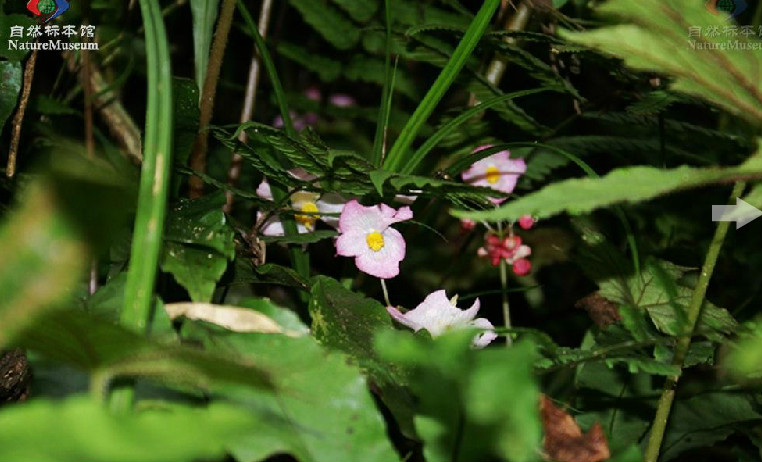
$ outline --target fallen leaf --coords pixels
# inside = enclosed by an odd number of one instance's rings
[[[163,306],[171,320],[182,317],[193,320],[199,320],[220,326],[235,332],[262,333],[271,333],[282,334],[293,337],[300,336],[301,333],[285,329],[270,317],[251,309],[205,303],[176,303]]]
[[[585,435],[575,420],[564,410],[554,405],[546,395],[541,395],[541,415],[545,435],[544,440],[545,459],[560,462],[599,462],[608,459],[610,455],[606,437],[599,423],[595,423]]]

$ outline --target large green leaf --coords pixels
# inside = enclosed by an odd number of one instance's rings
[[[616,0],[602,4],[600,12],[615,15],[632,24],[608,27],[586,32],[566,32],[561,35],[574,42],[596,48],[624,59],[626,64],[637,69],[664,73],[674,77],[672,89],[703,98],[738,116],[746,119],[758,126],[762,118],[762,85],[758,77],[762,71],[762,58],[758,52],[760,42],[743,34],[729,34],[725,32],[728,23],[726,14],[712,15],[702,3],[692,0],[678,0],[667,2],[656,0]],[[719,31],[715,35],[711,30]]]
[[[173,145],[174,153],[173,157],[175,164],[181,165],[185,165],[190,155],[197,134],[199,129],[199,119],[200,115],[199,104],[199,88],[193,80],[175,77],[173,81],[174,109],[174,113],[175,127]],[[176,190],[180,185],[175,185]]]
[[[415,426],[424,443],[424,454],[427,460],[436,461],[452,460],[457,461],[488,460],[500,459],[518,462],[536,460],[541,434],[539,415],[539,390],[532,372],[534,349],[531,343],[519,342],[509,349],[501,348],[475,350],[470,346],[475,332],[459,332],[439,337],[434,341],[407,333],[385,332],[377,337],[376,346],[383,358],[411,368],[410,387],[417,400]]]
[[[62,401],[36,400],[26,404],[3,409],[0,413],[0,460],[31,460],[43,462],[83,460],[109,462],[117,460],[122,462],[159,461],[173,462],[178,461],[217,460],[225,455],[229,445],[252,418],[245,411],[228,406],[214,405],[205,408],[159,405],[128,415],[114,415],[100,403],[86,397],[75,396]]]
[[[195,66],[195,77],[197,88],[203,88],[207,70],[207,66],[212,39],[214,26],[218,14],[219,0],[191,0],[190,4],[193,21],[193,34]]]
[[[714,183],[729,182],[746,177],[762,177],[762,160],[758,154],[743,164],[736,167],[718,168],[697,168],[686,166],[673,169],[663,169],[641,166],[619,168],[600,178],[586,178],[572,179],[553,183],[538,191],[508,202],[500,208],[487,211],[453,211],[455,217],[489,221],[514,220],[527,214],[543,219],[564,212],[574,215],[583,214],[602,207],[624,202],[635,203],[651,199],[664,194]]]
[[[250,361],[242,361],[208,353],[189,346],[179,346],[151,340],[105,320],[70,310],[56,310],[32,320],[27,320],[23,326],[4,324],[4,330],[17,331],[10,344],[36,351],[48,358],[91,373],[96,377],[95,383],[104,388],[95,391],[102,392],[109,381],[118,377],[145,377],[164,383],[205,388],[224,383],[235,383],[266,390],[272,387],[268,372]]]
[[[623,279],[618,277],[598,281],[600,288],[599,295],[621,306],[629,306],[646,312],[659,331],[672,336],[685,335],[687,323],[687,308],[693,293],[693,288],[679,281],[687,270],[667,262],[654,261],[647,262],[640,275],[632,275]],[[718,307],[705,300],[696,327],[696,333],[718,340],[736,329],[737,323],[727,310]]]
[[[325,276],[313,277],[310,306],[310,314],[312,318],[312,333],[324,346],[344,352],[353,358],[366,374],[383,401],[392,412],[405,435],[414,438],[415,434],[412,419],[412,398],[402,386],[405,382],[404,372],[400,366],[381,359],[373,348],[373,338],[382,331],[392,329],[391,318],[382,304],[345,288],[340,282]]]
[[[302,462],[333,462],[339,460],[359,460],[371,462],[386,462],[399,460],[386,435],[385,426],[358,368],[349,364],[343,354],[323,350],[310,336],[290,337],[281,335],[233,333],[195,323],[186,323],[183,327],[184,338],[202,342],[209,349],[230,357],[236,357],[264,365],[272,374],[277,391],[275,396],[267,395],[238,387],[232,387],[219,396],[246,408],[259,417],[247,430],[247,435],[230,449],[236,459],[242,462],[257,461],[277,453],[289,453]]]
[[[22,73],[21,66],[18,62],[6,61],[0,62],[0,131],[1,133],[6,121],[15,109],[22,82]]]

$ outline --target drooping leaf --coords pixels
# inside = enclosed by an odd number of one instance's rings
[[[212,250],[179,244],[175,242],[166,242],[163,249],[163,253],[160,266],[162,271],[172,274],[177,282],[187,290],[192,300],[196,302],[210,302],[217,283],[224,273],[227,267],[228,259],[224,256]]]
[[[3,45],[0,49],[0,57],[16,62],[24,59],[29,52],[25,48],[36,39],[25,33],[27,28],[35,24],[34,20],[28,16],[18,14],[6,15],[0,10],[0,41]],[[11,38],[11,27],[22,27],[22,37],[18,36]]]

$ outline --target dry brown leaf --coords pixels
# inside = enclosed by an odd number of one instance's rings
[[[575,307],[585,309],[596,325],[602,328],[605,328],[610,325],[618,322],[622,320],[617,304],[606,299],[597,292],[594,292],[576,302]]]
[[[545,435],[544,440],[544,448],[546,459],[558,462],[600,462],[609,458],[610,454],[606,437],[599,423],[594,424],[590,429],[587,434],[583,434],[579,426],[573,418],[565,411],[556,406],[547,396],[541,395],[541,415]]]
[[[170,318],[184,317],[193,320],[199,320],[220,326],[236,332],[261,333],[273,333],[282,334],[294,337],[302,334],[297,332],[285,329],[270,317],[251,309],[205,303],[177,303],[164,305],[165,309]]]

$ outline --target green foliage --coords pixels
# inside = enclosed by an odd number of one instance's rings
[[[596,48],[624,59],[626,64],[638,69],[664,73],[674,77],[671,89],[703,98],[735,115],[758,125],[762,119],[762,88],[755,76],[762,65],[759,54],[743,48],[760,44],[756,41],[744,36],[728,37],[722,34],[714,37],[704,33],[700,38],[690,39],[687,33],[693,28],[707,29],[713,26],[723,31],[727,24],[725,15],[710,15],[702,4],[691,0],[682,0],[666,3],[655,0],[617,0],[603,5],[599,11],[626,19],[630,24],[613,26],[586,32],[565,32],[562,36],[574,42]],[[731,40],[740,42],[739,48],[731,47]]]
[[[6,61],[0,62],[0,132],[4,126],[7,120],[13,112],[22,84],[22,72],[20,64],[16,62]]]
[[[195,201],[182,200],[169,214],[167,221],[161,266],[162,270],[172,274],[180,285],[186,288],[194,302],[210,302],[217,283],[227,268],[228,261],[233,259],[235,251],[232,231],[220,206],[224,203],[224,196],[212,195]]]
[[[39,400],[24,406],[18,406],[0,413],[0,458],[11,460],[32,460],[50,462],[64,460],[114,461],[188,461],[221,457],[227,452],[229,444],[251,418],[241,410],[230,406],[216,405],[201,409],[175,405],[158,404],[133,415],[116,416],[92,399],[75,396],[62,401]],[[203,426],[197,422],[206,422]]]
[[[406,334],[389,332],[378,336],[376,346],[382,357],[411,369],[410,387],[417,400],[415,422],[416,430],[424,442],[424,454],[428,460],[481,460],[493,457],[514,461],[535,460],[540,438],[540,429],[537,385],[531,371],[534,349],[531,343],[522,342],[509,349],[494,349],[478,353],[469,347],[474,332],[446,335],[433,342]]]
[[[661,169],[650,167],[626,167],[615,170],[601,178],[572,179],[555,183],[494,210],[481,212],[457,211],[453,213],[456,217],[490,221],[503,220],[514,220],[525,214],[546,218],[564,212],[574,215],[582,214],[603,207],[623,202],[633,203],[651,199],[660,195],[713,183],[725,182],[748,176],[757,177],[762,175],[759,165],[760,160],[757,154],[740,166],[723,168],[696,168],[684,166],[674,169]]]
[[[328,352],[319,347],[313,339],[307,336],[292,338],[279,335],[230,333],[187,323],[183,328],[183,338],[202,342],[207,348],[228,356],[244,356],[271,371],[278,394],[271,396],[236,387],[228,389],[223,396],[225,400],[256,414],[258,418],[245,429],[245,436],[232,445],[231,452],[238,460],[259,460],[276,453],[288,453],[303,461],[331,461],[346,457],[354,460],[383,461],[398,460],[387,438],[384,425],[357,367],[349,365],[342,354]]]
[[[197,88],[203,88],[206,76],[207,66],[214,28],[218,13],[219,7],[219,0],[191,0],[190,5],[193,21],[194,66],[195,70],[195,80]]]
[[[311,0],[289,0],[289,3],[298,10],[306,22],[322,35],[324,39],[337,48],[341,50],[346,50],[357,44],[360,39],[359,31],[347,17],[339,10],[330,4],[322,2],[318,3]],[[360,12],[357,8],[352,8],[355,13]],[[351,2],[339,2],[345,5]]]

